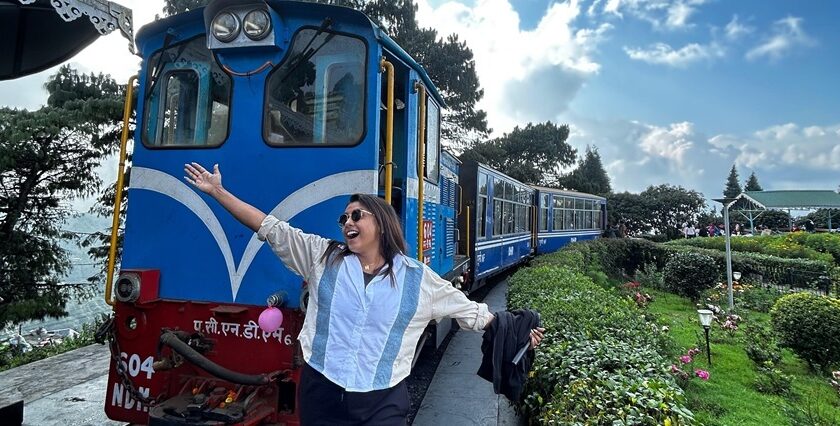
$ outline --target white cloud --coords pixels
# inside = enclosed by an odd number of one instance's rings
[[[765,41],[748,51],[745,56],[747,60],[756,60],[766,57],[772,60],[777,60],[786,55],[799,48],[812,46],[816,43],[802,28],[803,18],[789,16],[775,22],[773,26],[773,34],[765,38]]]
[[[612,28],[611,24],[602,24],[591,27],[579,26],[576,20],[581,15],[580,4],[575,0],[551,5],[533,30],[521,30],[519,16],[508,0],[478,0],[471,6],[452,1],[433,7],[426,1],[420,1],[417,16],[421,26],[434,27],[442,37],[455,32],[473,50],[476,67],[485,96],[478,106],[488,112],[488,121],[496,132],[505,132],[524,121],[553,119],[564,110],[589,78],[600,70],[600,65],[594,58],[594,53]]]
[[[652,64],[665,65],[673,67],[685,67],[694,63],[702,61],[710,61],[724,56],[725,52],[724,48],[713,41],[711,44],[705,45],[693,43],[684,46],[677,50],[665,43],[656,43],[647,47],[646,49],[624,47],[624,50],[631,59],[638,60]]]
[[[739,20],[738,15],[734,15],[730,21],[725,28],[725,34],[728,39],[733,41],[738,39],[753,32],[754,28],[740,23]]]
[[[684,30],[694,26],[690,19],[701,5],[707,2],[707,0],[681,0],[674,2],[667,0],[608,0],[602,10],[604,14],[616,16],[623,19],[625,14],[650,23],[654,30]],[[600,2],[596,2],[590,6],[588,11],[590,15],[594,14]]]

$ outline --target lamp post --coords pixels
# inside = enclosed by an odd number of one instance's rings
[[[727,198],[715,199],[713,200],[723,204],[723,214],[725,229],[725,245],[727,277],[728,307],[728,311],[734,311],[734,299],[732,283],[731,243],[731,240],[729,224],[729,208],[738,200],[737,196],[736,198]]]
[[[710,345],[709,334],[710,327],[713,317],[713,311],[702,309],[697,311],[701,325],[702,325],[705,331],[706,346],[707,352],[707,360],[710,367],[711,365]]]

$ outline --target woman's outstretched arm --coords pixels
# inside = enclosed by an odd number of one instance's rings
[[[239,221],[250,229],[256,232],[260,229],[261,224],[267,215],[255,207],[241,200],[231,193],[226,190],[222,185],[222,178],[218,164],[214,165],[212,174],[198,163],[193,162],[190,164],[185,164],[185,179],[191,184],[215,199]]]

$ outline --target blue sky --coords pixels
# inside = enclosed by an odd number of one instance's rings
[[[538,0],[485,0],[453,1],[420,0],[420,24],[436,27],[442,34],[457,32],[475,52],[477,70],[487,97],[481,102],[497,135],[530,121],[553,120],[573,127],[569,141],[574,147],[597,146],[616,190],[640,191],[649,185],[668,183],[702,191],[709,199],[720,195],[730,167],[735,163],[743,181],[754,171],[765,189],[836,189],[840,183],[840,59],[840,4],[832,1],[612,0],[560,1]]]
[[[730,166],[736,163],[742,182],[754,171],[765,189],[836,189],[840,183],[840,62],[840,3],[830,0],[788,1],[728,0],[589,0],[567,1],[535,0],[417,0],[420,25],[436,28],[441,36],[456,32],[474,52],[477,70],[485,96],[478,106],[486,111],[495,137],[517,125],[548,120],[571,125],[570,144],[582,150],[589,144],[598,148],[615,190],[639,192],[650,185],[668,183],[702,191],[709,199],[720,195]],[[122,82],[139,69],[139,59],[127,52],[126,43],[117,33],[101,38],[74,58],[70,64],[84,71],[106,72]],[[47,99],[42,84],[55,69],[11,82],[0,82],[0,104],[35,109]],[[163,0],[117,0],[133,10],[136,29],[153,20],[163,7]]]

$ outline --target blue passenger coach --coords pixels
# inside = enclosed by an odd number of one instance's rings
[[[606,199],[599,196],[573,191],[555,189],[536,186],[532,186],[536,192],[537,208],[536,242],[535,246],[537,254],[549,253],[557,250],[567,244],[574,242],[594,239],[600,236],[605,228],[606,214]]]
[[[466,235],[461,236],[463,248],[470,258],[471,279],[466,290],[473,290],[481,286],[486,278],[518,264],[533,255],[532,216],[534,189],[510,177],[483,164],[472,161],[468,161],[461,165],[461,178],[465,211],[461,216],[460,227]]]

